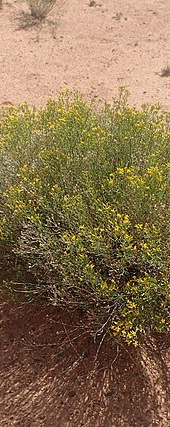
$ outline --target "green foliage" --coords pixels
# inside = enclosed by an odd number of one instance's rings
[[[25,104],[17,108],[11,107],[2,111],[0,126],[0,159],[1,163],[0,178],[0,230],[2,242],[6,242],[24,265],[26,270],[34,276],[34,289],[41,294],[43,293],[54,303],[81,307],[97,318],[100,325],[104,325],[116,337],[137,345],[138,335],[152,330],[161,332],[170,330],[170,148],[170,114],[162,111],[156,106],[144,106],[140,111],[127,105],[124,92],[121,92],[120,97],[112,106],[106,104],[102,110],[98,111],[91,105],[87,105],[80,95],[67,92],[56,101],[50,99],[44,109],[31,109]]]

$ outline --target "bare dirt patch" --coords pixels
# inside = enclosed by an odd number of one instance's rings
[[[112,341],[105,341],[96,362],[95,357],[98,345],[88,333],[84,333],[83,323],[87,325],[85,318],[75,313],[73,317],[68,313],[64,313],[55,307],[45,307],[30,303],[19,306],[9,303],[1,303],[1,322],[0,331],[1,335],[0,382],[0,402],[1,426],[34,426],[69,427],[124,426],[131,427],[168,426],[170,422],[169,403],[169,379],[170,341],[168,337],[154,338],[141,346],[136,350],[120,348]]]
[[[170,108],[170,78],[161,78],[159,73],[168,63],[170,55],[170,38],[169,27],[170,5],[169,0],[145,0],[141,1],[107,0],[91,2],[87,0],[67,0],[59,17],[57,12],[52,12],[45,24],[41,26],[22,29],[21,19],[15,19],[22,10],[27,11],[25,2],[9,0],[0,12],[0,79],[1,83],[0,106],[10,102],[16,105],[26,99],[29,104],[42,105],[49,96],[57,97],[60,91],[67,88],[83,92],[90,99],[95,96],[99,101],[110,100],[117,94],[117,90],[120,85],[126,85],[131,92],[130,103],[139,106],[144,102],[161,103],[164,108]]]

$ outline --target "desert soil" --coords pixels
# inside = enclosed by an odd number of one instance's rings
[[[55,307],[45,307],[30,303],[23,303],[19,306],[11,302],[4,301],[2,295],[0,307],[0,427],[14,426],[21,427],[120,427],[166,427],[170,426],[170,336],[155,337],[142,343],[138,349],[120,347],[111,341],[105,341],[96,357],[100,342],[89,335],[87,321],[75,312],[72,318]],[[17,104],[26,100],[29,105],[43,106],[48,97],[57,97],[61,90],[68,88],[81,91],[88,100],[95,98],[101,103],[105,100],[111,101],[117,95],[119,87],[125,85],[130,91],[129,103],[139,107],[144,103],[160,103],[163,108],[170,109],[170,77],[162,77],[161,72],[170,62],[170,0],[97,0],[90,6],[90,0],[67,0],[61,10],[51,13],[43,25],[29,26],[31,20],[24,20],[21,11],[28,12],[26,2],[9,0],[4,3],[0,15],[0,105]]]

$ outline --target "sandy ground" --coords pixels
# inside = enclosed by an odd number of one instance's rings
[[[61,312],[55,307],[41,307],[34,304],[24,304],[18,307],[13,304],[1,303],[0,344],[0,405],[1,427],[13,426],[22,427],[124,427],[168,427],[170,423],[170,407],[169,403],[170,383],[170,336],[158,337],[142,345],[136,350],[122,348],[117,346],[113,341],[105,341],[101,348],[96,363],[95,358],[100,342],[94,343],[94,339],[89,336],[87,320],[75,314],[73,318]]]
[[[74,320],[54,308],[39,307],[34,304],[24,304],[19,307],[2,301],[0,305],[0,427],[16,426],[21,427],[151,427],[170,427],[170,337],[156,337],[144,344],[137,350],[119,348],[113,343],[105,341],[96,364],[95,357],[99,343],[94,343],[88,332],[81,336],[84,327],[75,313]],[[112,99],[118,92],[118,86],[126,85],[131,93],[129,100],[131,104],[139,106],[144,102],[159,103],[165,108],[170,109],[170,77],[161,77],[161,70],[170,63],[170,0],[97,0],[92,7],[89,0],[68,0],[60,13],[52,13],[44,25],[24,28],[20,13],[27,10],[25,2],[9,0],[0,12],[0,105],[4,106],[11,103],[15,105],[26,100],[31,105],[44,105],[48,96],[57,97],[62,89],[80,90],[89,100],[94,97],[101,102]]]
[[[90,98],[95,97],[99,100],[111,100],[117,93],[119,86],[126,85],[131,93],[130,102],[134,105],[140,105],[145,102],[160,103],[164,107],[170,109],[170,78],[159,76],[160,71],[170,63],[170,32],[169,28],[170,12],[170,0],[96,0],[94,6],[89,6],[90,0],[67,0],[62,11],[52,13],[45,24],[41,28],[34,27],[21,30],[22,21],[18,16],[25,8],[25,2],[9,0],[0,13],[0,105],[9,102],[16,104],[27,100],[29,104],[42,105],[49,96],[57,97],[61,90],[67,88],[75,90],[79,90]]]

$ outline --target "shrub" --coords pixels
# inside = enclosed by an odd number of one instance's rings
[[[34,291],[48,298],[52,303],[80,307],[88,312],[95,320],[100,332],[107,330],[116,337],[137,345],[138,335],[154,331],[169,331],[170,273],[170,114],[162,111],[156,106],[144,106],[140,111],[128,106],[123,92],[112,106],[106,104],[100,111],[85,103],[80,95],[68,93],[62,94],[57,101],[50,99],[44,109],[31,109],[25,104],[17,108],[11,107],[2,111],[0,126],[0,159],[1,163],[0,180],[1,239],[3,244],[7,244],[28,273],[32,274]],[[31,286],[25,283],[29,292]]]
[[[162,77],[169,77],[170,75],[170,66],[168,65],[167,65],[161,70],[160,75]]]
[[[31,16],[35,19],[41,21],[53,10],[56,8],[59,9],[63,3],[64,0],[27,0],[27,1],[30,11]]]

